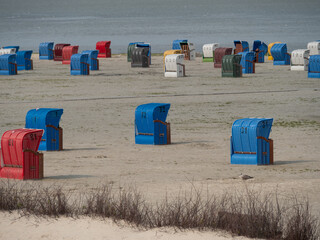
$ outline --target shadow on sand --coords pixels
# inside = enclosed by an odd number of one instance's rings
[[[44,177],[44,179],[70,179],[85,178],[90,178],[95,176],[89,175],[59,175],[57,176],[52,176]]]
[[[274,165],[281,165],[294,164],[305,163],[316,162],[313,160],[293,160],[291,161],[276,161],[275,160]]]

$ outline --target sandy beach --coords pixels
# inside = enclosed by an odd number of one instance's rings
[[[164,78],[162,56],[152,56],[152,65],[148,68],[131,68],[125,55],[114,55],[108,59],[100,59],[100,71],[90,71],[90,76],[70,76],[70,65],[64,65],[59,62],[39,60],[37,55],[33,55],[34,71],[19,71],[17,76],[0,76],[0,135],[7,130],[25,127],[25,115],[30,109],[48,107],[65,109],[60,124],[64,131],[64,150],[57,152],[44,152],[44,180],[27,182],[45,185],[63,185],[65,189],[73,191],[88,191],[95,188],[99,183],[111,182],[116,186],[135,185],[152,203],[167,196],[176,196],[180,191],[187,190],[192,186],[208,189],[210,193],[219,194],[226,190],[239,189],[247,186],[265,191],[272,191],[276,189],[283,195],[294,193],[302,197],[308,197],[314,215],[320,218],[320,79],[307,79],[307,72],[290,71],[290,66],[274,66],[270,60],[256,65],[256,74],[246,74],[241,78],[221,78],[221,69],[213,69],[213,63],[202,63],[202,58],[197,57],[195,61],[186,61],[186,78]],[[21,217],[16,213],[0,212],[0,239],[194,239],[225,239],[231,236],[210,232],[161,230],[155,229],[141,232],[126,226],[120,227],[109,221],[85,218],[77,219],[61,218],[52,220]],[[274,119],[271,136],[274,141],[274,165],[265,166],[230,165],[230,139],[232,123],[237,119],[247,117],[269,117]],[[135,145],[134,140],[134,111],[137,106],[150,102],[172,103],[167,120],[171,125],[172,145],[160,146]],[[237,177],[242,173],[255,177],[245,182]]]

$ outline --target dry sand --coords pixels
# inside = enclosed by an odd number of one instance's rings
[[[289,66],[273,66],[271,61],[256,65],[256,74],[246,75],[241,78],[221,78],[221,69],[213,69],[213,63],[203,63],[201,58],[185,62],[187,78],[163,78],[162,56],[152,57],[152,65],[148,68],[131,68],[125,56],[116,55],[109,59],[100,59],[100,71],[91,71],[89,76],[71,76],[69,65],[63,65],[59,62],[40,60],[34,55],[34,71],[20,71],[17,76],[0,76],[0,134],[7,130],[24,127],[25,115],[29,109],[44,107],[64,108],[64,113],[60,124],[64,131],[64,152],[44,152],[45,166],[45,177],[40,183],[46,186],[57,184],[74,191],[87,191],[106,181],[113,182],[117,186],[136,185],[151,202],[163,199],[165,195],[174,196],[182,190],[190,189],[191,185],[219,194],[223,190],[242,189],[244,182],[236,177],[242,173],[255,177],[245,183],[250,187],[271,191],[277,189],[282,194],[296,193],[309,198],[313,214],[320,217],[320,93],[320,79],[307,79],[307,72],[292,72]],[[78,220],[63,218],[56,220],[41,220],[17,218],[17,214],[0,213],[0,239],[9,239],[30,238],[37,239],[194,239],[219,239],[215,232],[189,232],[176,233],[153,230],[140,232],[126,227],[120,228],[111,223],[85,218]],[[231,165],[229,141],[233,120],[248,117],[274,117],[271,137],[274,141],[275,164],[270,166]],[[134,111],[137,106],[149,102],[172,103],[167,120],[171,123],[172,139],[173,144],[165,146],[134,145]]]

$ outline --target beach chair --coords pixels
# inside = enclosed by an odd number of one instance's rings
[[[151,44],[149,43],[137,43],[136,46],[136,48],[146,48],[148,52],[147,54],[149,65],[151,65]]]
[[[320,78],[320,55],[313,55],[309,57],[308,74],[308,78]]]
[[[16,53],[16,49],[14,48],[9,48],[5,49],[1,48],[0,51],[0,57],[1,55],[10,54],[15,54]]]
[[[320,55],[320,41],[312,41],[314,42],[309,42],[307,46],[307,47],[310,51],[310,56],[315,55]]]
[[[60,119],[63,113],[63,109],[51,108],[40,108],[34,109],[29,110],[26,116],[26,121],[25,128],[32,129],[42,129],[44,132],[39,146],[39,150],[44,151],[58,151],[63,149],[63,129],[59,125]]]
[[[273,140],[269,138],[271,130],[273,119],[271,118],[245,118],[243,119],[239,119],[234,122],[232,126],[232,135],[230,139],[231,164],[262,165],[266,165],[273,164]]]
[[[43,154],[38,152],[38,148],[43,134],[43,130],[35,129],[16,129],[7,131],[2,135],[1,142],[1,152],[3,160],[3,164],[0,165],[0,178],[8,178],[24,180],[29,179],[43,179]]]
[[[14,48],[15,49],[15,53],[17,53],[18,52],[20,47],[18,46],[5,46],[1,48],[6,49],[10,49]]]
[[[90,70],[99,70],[99,60],[97,59],[98,53],[98,51],[96,50],[86,50],[81,52],[83,53],[81,54],[88,54],[88,59],[87,63],[89,64],[90,68]]]
[[[136,48],[137,44],[142,44],[145,42],[132,42],[130,43],[129,44],[127,50],[127,62],[131,62],[132,52],[135,48]]]
[[[290,69],[294,71],[306,71],[308,70],[309,56],[310,50],[306,49],[298,49],[291,52],[291,67]]]
[[[241,55],[224,55],[222,61],[222,77],[242,77],[242,67],[240,64],[241,59]]]
[[[45,43],[40,43],[39,46],[39,59],[42,60],[52,60],[54,57],[54,52],[53,48],[54,46],[54,42],[43,42]]]
[[[144,104],[137,107],[135,111],[135,144],[147,144],[160,145],[171,144],[171,138],[170,123],[166,122],[167,115],[170,108],[170,104],[158,103],[151,103],[147,104]]]
[[[110,44],[111,46],[111,41],[98,41],[96,44],[96,51],[97,49],[99,53],[98,54],[98,58],[111,58],[111,51]]]
[[[183,64],[184,56],[183,54],[170,54],[172,55],[167,55],[165,58],[165,71],[164,76],[167,77],[184,77],[185,75],[185,65]]]
[[[32,51],[30,50],[28,51],[20,51],[16,53],[16,60],[17,68],[19,71],[22,70],[33,70],[33,60],[31,59],[32,53]]]
[[[0,75],[16,75],[17,73],[16,55],[17,54],[5,54],[0,56]]]
[[[62,64],[70,64],[71,60],[71,56],[78,53],[79,46],[66,46],[64,47],[63,47],[62,51],[62,55],[63,61],[62,59]]]
[[[242,73],[244,74],[248,74],[255,73],[255,60],[254,62],[255,57],[255,53],[252,51],[248,52],[243,52],[237,53],[242,56],[241,59],[240,64],[242,67]]]
[[[291,54],[287,53],[287,45],[283,43],[278,43],[273,45],[270,51],[273,58],[274,59],[273,64],[274,65],[290,65],[290,55]]]
[[[235,48],[234,50],[234,54],[237,54],[241,52],[248,52],[249,50],[249,45],[247,41],[243,41],[235,40],[234,43]]]
[[[189,43],[188,40],[174,40],[172,45],[172,49],[175,50],[181,50],[181,54],[184,54],[185,56],[185,60],[195,60],[196,55],[195,51],[195,47],[193,43]]]
[[[268,60],[272,60],[273,62],[273,58],[271,53],[271,49],[275,44],[280,43],[282,42],[272,42],[274,43],[270,43],[268,46]]]
[[[208,44],[204,44],[202,48],[203,52],[203,62],[214,62],[215,49],[219,47],[219,44],[217,43],[212,43]]]
[[[75,54],[71,56],[70,70],[70,74],[73,75],[89,75],[90,73],[90,66],[88,62],[89,56],[90,55],[82,53],[80,54]]]
[[[214,68],[221,68],[222,66],[222,62],[223,56],[227,55],[231,55],[232,53],[232,48],[220,48],[222,47],[215,49],[215,57]]]
[[[181,50],[175,49],[177,50],[172,50],[174,49],[170,50],[166,50],[163,55],[163,65],[165,70],[165,59],[167,55],[177,54],[181,54]]]
[[[268,47],[265,43],[260,41],[261,40],[255,40],[253,44],[253,48],[252,51],[255,52],[255,62],[258,63],[264,63],[264,57],[267,53],[268,51]]]
[[[131,67],[149,67],[149,61],[148,52],[149,52],[148,48],[136,47],[138,48],[133,49],[131,59]]]
[[[64,47],[69,46],[70,46],[70,44],[58,43],[60,44],[56,44],[54,47],[54,61],[62,61],[63,59],[62,52]]]
[[[188,43],[188,40],[174,40],[172,44],[172,49],[175,50],[182,50],[181,47],[181,43],[186,44]]]

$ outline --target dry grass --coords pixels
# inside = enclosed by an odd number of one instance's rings
[[[85,215],[94,217],[111,218],[116,222],[123,220],[130,224],[140,228],[171,227],[178,229],[214,230],[219,229],[225,230],[235,235],[257,238],[294,240],[299,239],[319,240],[319,221],[311,215],[309,204],[307,200],[299,199],[296,195],[280,197],[277,192],[265,194],[245,188],[245,191],[239,192],[225,193],[220,196],[215,196],[192,187],[191,191],[180,194],[173,198],[166,197],[161,201],[153,205],[147,202],[142,194],[135,188],[124,188],[116,189],[110,184],[102,185],[88,193],[81,193],[79,197],[70,192],[64,191],[61,186],[42,187],[41,185],[32,186],[31,184],[18,184],[12,181],[0,181],[0,210],[18,210],[23,214],[34,214],[40,216],[50,216],[54,217],[65,216],[76,216]]]

